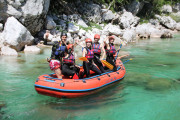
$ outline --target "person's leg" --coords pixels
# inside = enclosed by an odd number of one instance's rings
[[[70,69],[70,68],[67,64],[63,64],[62,69],[62,74],[68,76],[74,76],[75,72],[74,70]]]
[[[57,78],[62,79],[62,74],[60,68],[58,68],[54,70],[55,74],[56,74]]]
[[[91,63],[90,68],[90,70],[94,71],[95,73],[99,75],[100,74],[102,73],[95,65]]]
[[[107,56],[106,61],[110,63],[110,64],[114,66],[113,71],[116,71],[117,69],[115,64],[114,57],[112,56]]]
[[[94,60],[94,62],[98,67],[101,71],[103,74],[105,72],[104,68],[101,62],[97,56],[94,56],[93,62]]]
[[[88,64],[86,61],[83,61],[83,64],[84,72],[86,75],[86,77],[90,77],[90,72]]]

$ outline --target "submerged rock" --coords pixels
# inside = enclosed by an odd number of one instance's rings
[[[32,53],[40,53],[41,49],[35,46],[27,46],[26,44],[24,51],[25,53],[29,53],[27,52]]]
[[[3,46],[1,49],[1,55],[10,56],[18,56],[18,53],[16,52],[17,51],[7,46]]]
[[[147,82],[151,80],[151,76],[148,74],[138,73],[132,72],[134,73],[128,73],[126,77],[126,79],[124,79],[125,82],[129,84],[138,85],[143,85],[144,86]]]
[[[164,78],[155,78],[157,79],[153,79],[147,82],[147,84],[145,86],[146,89],[153,90],[166,90],[170,88],[171,88],[172,81],[169,80]]]

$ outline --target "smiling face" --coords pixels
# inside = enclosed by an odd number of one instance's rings
[[[87,42],[86,45],[88,48],[91,47],[92,42]]]
[[[61,36],[61,38],[62,42],[66,42],[67,36]]]
[[[98,38],[94,38],[94,43],[98,43],[99,39]]]
[[[114,39],[112,38],[110,38],[109,41],[110,44],[114,43]]]

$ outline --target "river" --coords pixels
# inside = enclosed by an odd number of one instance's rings
[[[80,98],[68,99],[60,99],[37,94],[34,88],[34,82],[38,76],[47,73],[51,73],[46,58],[50,56],[50,48],[45,48],[41,54],[28,54],[20,53],[20,57],[0,56],[0,119],[5,120],[71,120],[142,120],[180,120],[179,110],[180,112],[180,34],[176,34],[174,38],[170,39],[159,39],[139,40],[121,49],[130,53],[129,57],[121,60],[124,61],[130,58],[134,59],[124,64],[127,72],[123,81],[96,94]]]

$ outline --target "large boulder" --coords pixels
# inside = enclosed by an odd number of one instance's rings
[[[116,35],[120,35],[121,37],[122,33],[122,32],[119,26],[117,25],[112,25],[110,22],[109,24],[105,26],[102,32],[102,34],[107,35],[111,34]]]
[[[85,18],[86,19],[89,21],[91,21],[97,23],[101,23],[102,19],[101,21],[101,15],[102,13],[100,5],[92,3],[82,3],[84,4],[80,3],[77,2],[76,5],[77,3],[78,9],[77,7],[78,10]]]
[[[10,56],[18,56],[18,53],[16,52],[17,51],[7,46],[3,46],[1,49],[1,55]]]
[[[56,26],[56,24],[53,19],[49,16],[47,16],[46,19],[46,29],[54,29]]]
[[[139,22],[140,18],[135,16],[133,16],[133,14],[129,12],[124,12],[119,19],[119,23],[122,28],[125,29],[130,28],[136,26]]]
[[[5,23],[6,19],[10,16],[13,16],[21,22],[33,35],[40,31],[44,24],[46,16],[47,13],[49,8],[50,0],[12,0],[3,0],[0,2],[0,6],[3,6],[1,7],[0,8],[0,14],[1,12],[3,13],[0,19],[2,19]]]
[[[171,6],[167,4],[167,5],[162,6],[161,11],[164,13],[171,13],[172,11],[172,7]]]
[[[142,9],[144,5],[144,2],[140,2],[136,0],[133,0],[131,3],[126,6],[126,10],[129,12],[130,12],[134,15],[138,14]]]
[[[115,18],[115,14],[110,10],[106,9],[102,9],[102,14],[103,12],[102,19],[104,21],[110,21],[114,19]]]
[[[162,16],[156,15],[156,18],[159,19],[161,25],[165,26],[165,27],[170,29],[173,30],[176,28],[176,21],[175,21],[169,16]]]
[[[25,45],[28,44],[26,45],[31,45],[34,39],[34,38],[28,30],[17,20],[13,17],[9,17],[7,20],[6,24],[5,22],[4,32],[3,30],[2,36],[4,40],[4,44],[8,44],[12,47],[16,49],[18,51],[22,50]]]

